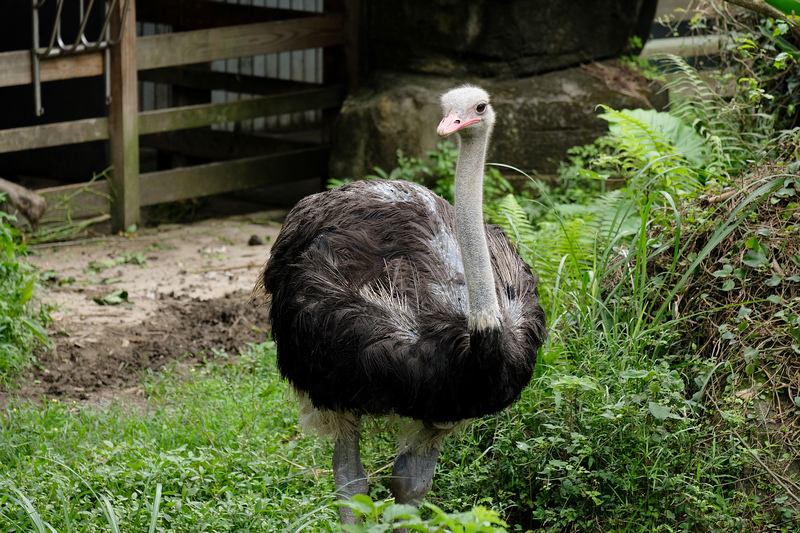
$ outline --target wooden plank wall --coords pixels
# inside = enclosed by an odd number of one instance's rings
[[[233,159],[235,151],[226,146],[234,136],[232,124],[237,124],[237,132],[279,129],[304,121],[320,123],[324,109],[336,112],[344,98],[346,65],[323,71],[323,55],[331,51],[341,62],[344,39],[344,18],[353,1],[330,1],[331,10],[321,13],[321,0],[245,0],[246,6],[196,0],[139,0],[133,9],[139,9],[139,32],[147,23],[163,32],[137,37],[132,29],[115,49],[112,70],[113,97],[109,117],[95,117],[73,122],[0,130],[0,153],[98,140],[109,139],[114,169],[110,186],[112,219],[116,231],[138,221],[140,206],[323,175],[327,168],[328,146],[271,137],[263,142],[239,142],[249,148],[249,157]],[[142,174],[138,172],[138,140],[175,152],[197,144],[209,148],[205,153],[189,150],[184,160],[196,162],[199,156],[215,153],[224,160]],[[102,75],[104,61],[99,53],[44,61],[40,72],[43,81]],[[0,53],[0,87],[31,84],[30,51]],[[76,193],[87,184],[78,184],[41,191],[54,196]],[[102,195],[84,195],[89,212],[105,207]],[[151,84],[152,104],[140,97],[138,89]],[[94,183],[97,192],[110,191],[107,183]],[[298,6],[314,8],[299,12],[284,8]],[[155,95],[160,89],[162,102],[157,105]],[[190,103],[199,93],[201,103]],[[192,144],[180,138],[189,134]],[[254,153],[261,148],[272,153]],[[151,109],[136,113],[141,106]],[[273,9],[263,9],[271,1]]]

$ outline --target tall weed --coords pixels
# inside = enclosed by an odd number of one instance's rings
[[[37,286],[37,276],[33,270],[19,261],[27,253],[21,234],[9,223],[16,219],[12,216],[0,211],[0,385],[11,385],[11,379],[32,362],[34,347],[38,344],[49,344],[44,328],[50,320],[48,310],[36,302],[35,293]],[[0,203],[6,195],[0,194]]]

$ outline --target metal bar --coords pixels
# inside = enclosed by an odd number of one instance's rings
[[[64,51],[71,50],[77,51],[78,47],[82,45],[82,41],[86,41],[84,33],[95,0],[90,0],[89,6],[82,18],[81,25],[78,32],[78,35],[74,44],[71,48],[67,47]],[[81,9],[83,6],[83,0],[80,0]]]
[[[105,93],[106,105],[110,105],[112,100],[111,77],[111,56],[110,47],[106,47],[104,54],[104,75]],[[106,9],[106,23],[98,38],[98,42],[104,34],[107,42],[110,38],[110,26],[107,25],[113,12],[113,3],[110,9],[107,1],[105,4]],[[124,29],[124,19],[122,22],[122,32]]]
[[[110,53],[108,48],[118,45],[124,36],[125,24],[130,5],[130,0],[125,0],[125,4],[121,5],[118,0],[105,0],[106,11],[103,25],[96,41],[89,41],[85,33],[88,22],[95,4],[95,0],[89,0],[88,7],[84,5],[84,0],[79,1],[79,15],[80,25],[74,44],[68,46],[62,39],[62,17],[64,0],[58,0],[56,17],[48,45],[44,50],[40,50],[39,42],[40,36],[39,9],[43,6],[46,0],[31,0],[32,12],[33,39],[31,54],[31,76],[34,87],[34,102],[36,115],[41,116],[44,112],[41,94],[41,60],[104,50],[104,65],[103,69],[105,78],[106,104],[111,102]],[[113,13],[121,7],[121,22],[116,40],[111,38],[110,22]]]
[[[64,1],[65,0],[58,0],[58,8],[50,41],[48,46],[44,52],[39,54],[40,56],[45,58],[55,51],[54,55],[59,55],[66,45],[63,41],[61,33],[61,17]],[[57,49],[54,51],[55,43],[59,43]]]
[[[105,93],[106,105],[110,104],[112,100],[111,83],[111,74],[110,70],[111,66],[111,48],[106,48],[104,51],[104,77]]]
[[[109,47],[114,45],[119,42],[119,38],[114,44],[111,44],[110,22],[113,11],[116,7],[117,0],[112,0],[110,6],[107,1],[105,4],[106,8],[106,16],[97,41],[92,46],[96,49],[105,43]],[[123,14],[122,26],[120,29],[120,40],[124,29],[124,21],[126,13]],[[124,8],[127,12],[127,1]],[[105,34],[105,39],[102,38]]]
[[[125,30],[125,21],[129,12],[129,8],[130,0],[126,0],[123,7],[121,24],[120,31],[118,35],[116,41],[111,39],[109,33],[109,37],[108,46],[115,46],[122,40]],[[114,4],[118,0],[112,0],[112,9]]]
[[[69,45],[64,42],[61,33],[61,17],[64,0],[59,0],[57,13],[55,22],[48,45],[44,50],[40,50],[38,40],[34,47],[35,53],[42,59],[46,59],[75,54],[93,52],[117,45],[123,37],[125,25],[120,30],[120,34],[113,38],[108,30],[110,25],[112,11],[117,8],[118,0],[105,1],[107,12],[97,41],[89,41],[86,37],[85,31],[94,5],[95,0],[90,0],[89,7],[84,11],[83,0],[81,0],[81,24],[74,44]],[[38,26],[38,10],[44,2],[38,3],[32,0],[34,15]],[[122,17],[123,25],[129,9],[130,0],[125,0]]]
[[[36,52],[39,45],[39,26],[38,9],[46,1],[44,0],[38,5],[36,0],[32,0],[32,31],[31,68],[31,75],[34,88],[34,103],[36,116],[41,116],[44,111],[41,100],[41,84],[39,58]]]

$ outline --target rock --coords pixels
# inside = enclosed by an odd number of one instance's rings
[[[264,241],[263,240],[260,236],[256,235],[251,235],[248,241],[248,245],[251,246],[257,246],[264,245]]]
[[[379,73],[346,100],[337,121],[330,167],[331,178],[359,178],[372,173],[375,166],[388,171],[396,166],[398,147],[408,157],[418,157],[435,148],[440,139],[435,130],[442,116],[438,98],[446,90],[467,81],[481,86],[492,95],[492,102],[498,117],[488,155],[488,161],[507,164],[528,172],[553,173],[570,147],[590,143],[607,131],[607,123],[597,117],[597,105],[604,104],[615,108],[664,107],[666,95],[657,95],[642,83],[638,87],[640,94],[631,89],[629,78],[625,85],[615,88],[611,82],[623,78],[616,62],[591,69],[578,67],[519,79],[461,79],[457,81],[448,77],[393,73]]]
[[[633,35],[646,42],[655,12],[657,0],[616,0],[612,2],[580,0],[567,3],[544,0],[475,0],[467,2],[459,0],[370,0],[364,28],[369,42],[369,62],[371,71],[386,69],[454,76],[462,75],[521,77],[574,66],[586,61],[614,58],[630,51],[630,40]]]
[[[418,156],[435,147],[439,140],[436,129],[441,113],[438,97],[453,84],[452,80],[418,75],[376,75],[371,82],[346,98],[336,123],[329,169],[332,178],[360,178],[373,172],[373,167],[378,166],[388,171],[396,166],[398,148],[408,155]]]

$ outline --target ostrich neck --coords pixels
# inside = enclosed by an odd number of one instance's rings
[[[482,206],[483,198],[483,175],[485,156],[489,135],[481,136],[461,136],[459,154],[456,167],[454,199],[455,205],[457,234],[463,263],[468,295],[469,309],[468,319],[470,331],[476,331],[500,328],[500,312],[495,290],[494,278],[485,231]]]

